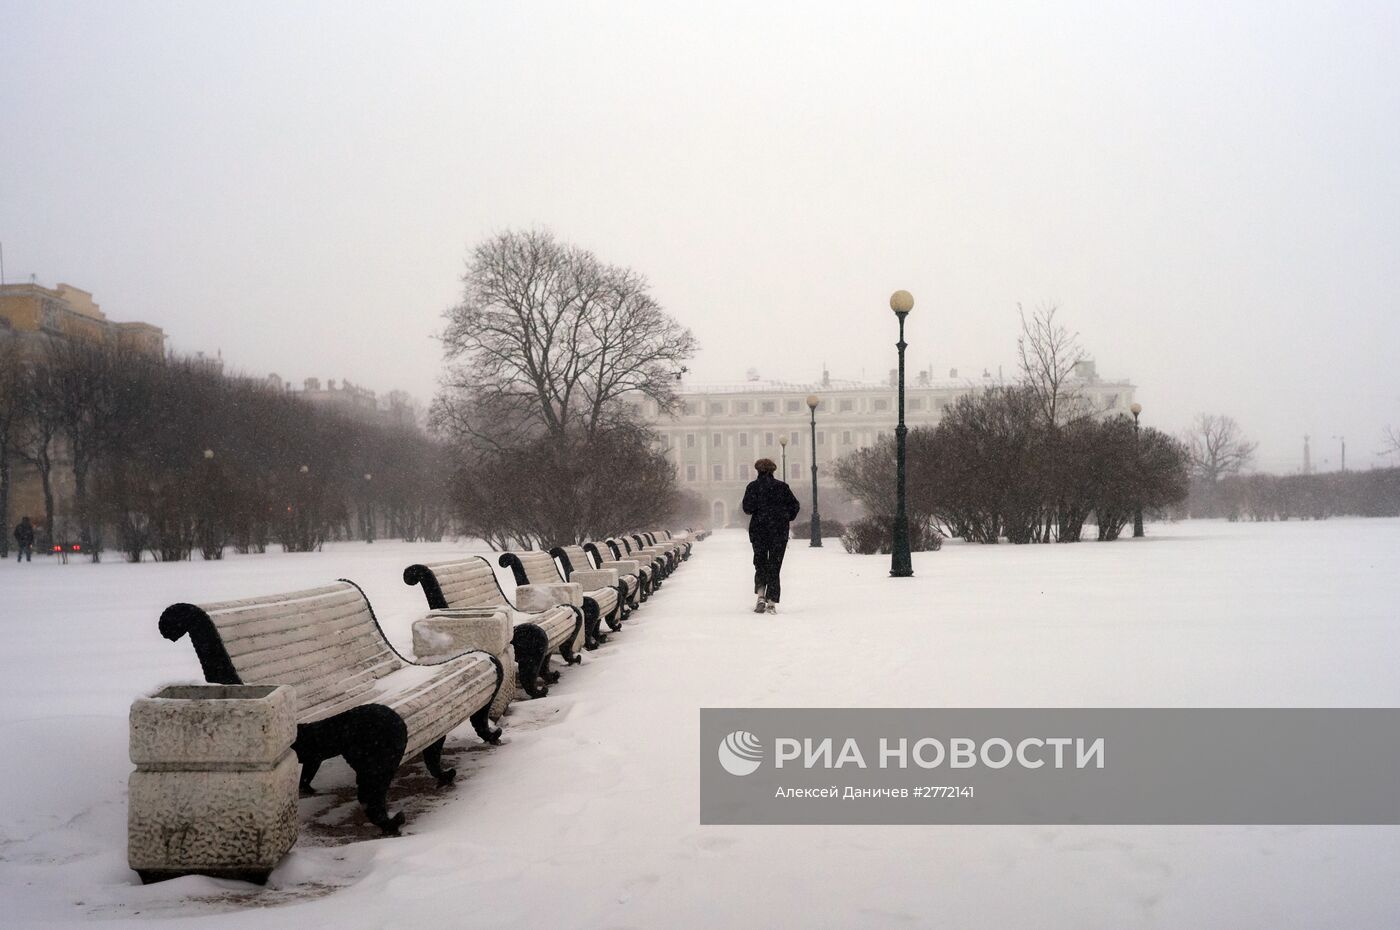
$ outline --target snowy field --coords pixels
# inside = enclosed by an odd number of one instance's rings
[[[223,563],[0,565],[0,785],[0,925],[115,922],[216,927],[792,927],[1400,927],[1400,827],[701,827],[698,822],[698,707],[716,706],[1400,706],[1400,520],[1312,523],[1151,525],[1146,541],[1041,547],[947,545],[941,553],[915,555],[915,579],[887,579],[887,559],[791,544],[778,617],[753,615],[746,537],[736,530],[714,534],[623,632],[564,676],[546,699],[514,705],[501,747],[483,749],[466,726],[447,744],[460,778],[446,793],[401,778],[391,800],[411,815],[404,837],[379,840],[360,827],[345,766],[330,763],[320,776],[330,795],[302,801],[304,837],[264,889],[194,877],[143,888],[125,866],[126,712],[131,699],[166,682],[200,678],[191,646],[161,639],[155,621],[167,603],[289,590],[347,576],[364,586],[394,643],[406,652],[422,594],[400,582],[404,565],[463,551],[454,545],[336,544],[317,554],[232,557]]]

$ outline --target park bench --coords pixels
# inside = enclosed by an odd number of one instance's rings
[[[624,571],[630,576],[635,576],[637,589],[636,598],[638,603],[647,601],[653,592],[652,566],[650,560],[633,558],[629,555],[619,558],[620,547],[614,545],[611,541],[606,540],[601,543],[591,541],[584,543],[582,547],[589,557],[593,566],[601,568],[617,568],[621,578]]]
[[[369,820],[389,835],[397,834],[405,815],[388,813],[387,792],[402,761],[420,753],[428,771],[444,786],[454,781],[455,769],[442,769],[441,756],[446,736],[466,720],[486,742],[497,743],[501,730],[491,728],[487,713],[504,677],[500,661],[486,652],[468,652],[434,665],[417,664],[401,656],[385,638],[366,595],[354,582],[344,581],[308,590],[199,605],[179,603],[166,608],[159,621],[160,634],[173,642],[188,634],[208,683],[224,685],[288,685],[295,689],[297,734],[292,747],[301,764],[300,788],[314,794],[311,783],[323,761],[341,755],[356,774],[358,797]]]
[[[640,562],[642,579],[650,594],[654,594],[662,586],[665,575],[665,561],[658,553],[644,553],[636,543],[631,541],[625,536],[607,538],[605,543],[611,552],[613,560],[634,560]]]
[[[640,534],[642,542],[648,547],[665,552],[670,560],[673,571],[680,567],[680,563],[688,557],[688,551],[682,543],[674,541],[655,531],[648,531]]]
[[[499,564],[511,570],[518,589],[528,586],[544,586],[573,583],[580,586],[584,616],[585,646],[591,650],[607,640],[607,635],[600,630],[605,619],[610,627],[619,620],[625,601],[625,591],[619,592],[620,582],[617,571],[589,569],[572,572],[572,578],[566,579],[550,553],[542,550],[507,551],[499,557]]]
[[[606,618],[609,628],[616,631],[631,612],[639,609],[641,593],[638,563],[632,560],[624,561],[611,560],[599,563],[595,562],[596,547],[590,551],[587,546],[592,544],[553,547],[549,554],[557,560],[565,579],[573,581],[575,572],[616,570],[618,577],[618,591],[623,607],[612,617]]]
[[[549,694],[547,685],[558,681],[559,674],[549,669],[550,657],[557,651],[568,665],[582,661],[576,653],[584,623],[582,596],[572,597],[569,590],[525,587],[516,589],[516,602],[507,598],[496,577],[495,570],[485,558],[474,556],[458,560],[408,566],[402,574],[405,584],[421,586],[429,607],[434,611],[466,611],[504,607],[510,611],[512,626],[511,645],[514,650],[520,687],[533,699]]]
[[[634,551],[644,555],[650,555],[658,560],[663,578],[669,577],[678,566],[679,560],[675,553],[670,547],[657,545],[649,541],[640,533],[634,533],[623,537],[634,547]]]
[[[682,557],[688,560],[692,554],[693,542],[691,536],[687,531],[680,534],[674,534],[669,530],[662,530],[661,533],[666,541],[672,542],[680,547],[682,551]]]

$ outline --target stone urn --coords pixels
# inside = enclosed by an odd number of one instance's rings
[[[296,733],[294,688],[284,686],[208,685],[172,685],[133,702],[130,712],[130,759],[137,767],[128,780],[128,864],[147,883],[195,873],[262,883],[295,842],[298,831],[297,811],[299,763],[291,749]]]
[[[514,699],[519,686],[514,648],[511,644],[513,630],[512,611],[506,606],[485,606],[483,607],[433,610],[412,625],[414,653],[419,662],[430,664],[441,662],[471,650],[483,650],[495,656],[502,662],[504,676],[501,687],[489,713],[491,720],[499,719]]]

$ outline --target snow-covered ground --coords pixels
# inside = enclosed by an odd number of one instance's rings
[[[336,544],[317,554],[232,557],[223,563],[0,565],[0,925],[106,920],[231,926],[636,927],[1400,927],[1400,829],[1384,827],[701,827],[698,822],[698,708],[708,706],[1400,706],[1400,520],[1320,523],[1152,525],[1145,541],[1041,547],[953,545],[915,557],[915,579],[889,580],[886,560],[793,542],[785,568],[783,612],[772,618],[752,614],[746,537],[738,531],[718,532],[614,640],[569,671],[546,699],[514,705],[502,746],[484,750],[466,726],[448,744],[462,775],[448,793],[401,781],[391,798],[411,814],[405,837],[376,840],[359,827],[344,766],[327,765],[321,781],[341,794],[303,801],[304,838],[264,889],[194,877],[142,888],[125,866],[126,709],[132,698],[165,682],[200,678],[191,647],[159,638],[155,620],[168,603],[286,590],[347,576],[364,586],[391,638],[406,652],[422,595],[399,580],[404,565],[464,550],[455,545]]]

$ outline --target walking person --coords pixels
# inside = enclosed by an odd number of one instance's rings
[[[32,562],[32,551],[35,538],[35,532],[29,516],[24,516],[18,525],[14,528],[13,535],[18,545],[17,562],[24,561]]]
[[[799,514],[800,506],[789,486],[784,482],[775,478],[776,465],[771,459],[761,458],[753,464],[759,476],[747,486],[742,504],[743,512],[751,516],[749,532],[755,570],[756,613],[775,613],[781,595],[780,572],[789,536],[789,523]]]

